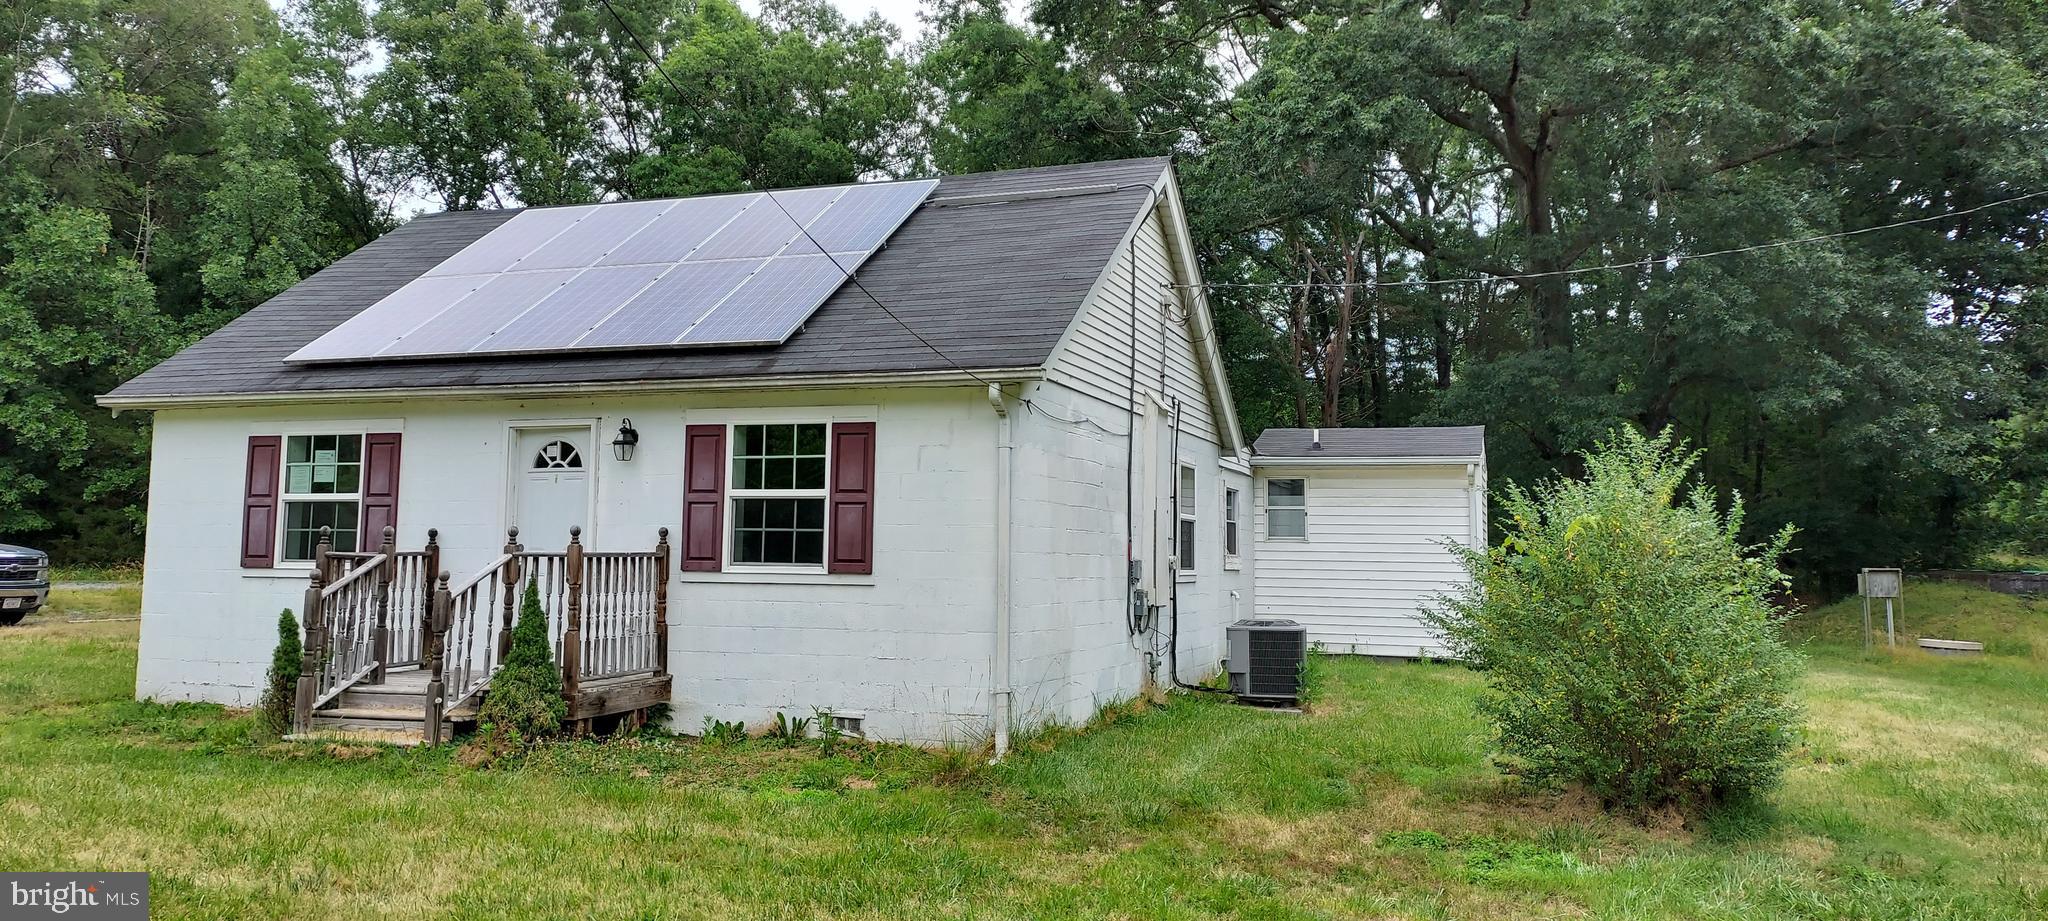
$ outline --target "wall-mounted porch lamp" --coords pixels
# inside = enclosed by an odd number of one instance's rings
[[[629,418],[622,418],[619,433],[611,443],[614,450],[615,458],[620,461],[631,461],[639,439],[638,431],[633,427]]]

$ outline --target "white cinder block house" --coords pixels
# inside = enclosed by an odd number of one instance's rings
[[[1308,627],[1308,639],[1328,652],[1394,657],[1435,656],[1447,651],[1420,613],[1426,605],[1469,581],[1452,546],[1483,547],[1487,538],[1486,462],[1482,427],[1360,429],[1267,429],[1254,445],[1257,615],[1292,619]]]
[[[306,617],[310,670],[301,703],[343,726],[419,717],[430,674],[449,719],[477,700],[506,624],[505,584],[539,580],[562,659],[582,686],[573,716],[604,717],[665,700],[678,727],[826,711],[873,738],[960,743],[1047,721],[1072,722],[1165,676],[1170,652],[1188,681],[1216,671],[1227,622],[1254,613],[1252,537],[1238,533],[1254,489],[1169,162],[1149,159],[850,187],[421,217],[366,246],[105,396],[103,406],[155,415],[137,695],[249,705],[257,698],[282,607]],[[1320,485],[1310,487],[1311,540],[1337,525]],[[1276,588],[1258,610],[1297,616],[1305,608]],[[449,573],[445,610],[435,600],[437,569]]]

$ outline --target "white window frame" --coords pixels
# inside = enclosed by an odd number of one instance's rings
[[[1265,508],[1265,540],[1272,541],[1308,542],[1310,533],[1308,512],[1309,506],[1308,477],[1302,476],[1265,477],[1260,500]],[[1289,535],[1274,535],[1272,531],[1273,507],[1271,500],[1271,484],[1277,481],[1292,481],[1301,483],[1301,495],[1302,503],[1299,507],[1302,521],[1302,532],[1299,536]],[[1282,508],[1294,508],[1289,505]]]
[[[743,419],[726,423],[724,470],[726,480],[722,558],[722,572],[805,575],[826,575],[831,557],[830,501],[833,423],[831,419],[811,417],[802,419],[785,418]],[[757,426],[797,426],[818,425],[824,429],[824,462],[825,480],[818,489],[742,489],[733,471],[739,445],[738,428]],[[821,554],[819,564],[743,563],[736,560],[737,532],[739,528],[738,502],[742,499],[770,499],[774,498],[819,499],[823,504]]]
[[[1177,482],[1178,506],[1175,510],[1175,523],[1173,551],[1178,564],[1177,576],[1182,579],[1194,579],[1198,571],[1196,553],[1191,553],[1182,543],[1191,543],[1197,551],[1199,547],[1198,529],[1199,492],[1197,484],[1199,478],[1196,465],[1183,461],[1177,464]],[[1190,538],[1183,542],[1183,534]]]
[[[363,550],[365,536],[362,532],[364,471],[367,465],[367,431],[351,429],[289,432],[282,435],[278,455],[277,504],[274,567],[281,569],[311,570],[314,559],[288,559],[289,507],[294,504],[307,504],[323,502],[351,502],[356,506],[357,520],[355,553]],[[294,495],[289,491],[290,445],[293,439],[302,438],[330,437],[354,437],[358,440],[357,487],[353,493],[307,493]]]
[[[1224,489],[1223,516],[1223,550],[1226,569],[1241,561],[1241,523],[1240,514],[1241,490],[1236,487],[1226,485]]]

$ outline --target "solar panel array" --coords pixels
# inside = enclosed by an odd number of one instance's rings
[[[785,342],[930,194],[936,179],[525,210],[422,275],[285,359],[302,363],[638,348],[770,345]]]

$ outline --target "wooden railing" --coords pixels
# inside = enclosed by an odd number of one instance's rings
[[[309,727],[312,713],[358,682],[381,682],[390,666],[417,663],[430,594],[426,576],[439,561],[437,535],[430,530],[427,549],[403,553],[396,549],[393,528],[385,527],[376,551],[337,551],[332,548],[332,531],[323,527],[316,548],[301,613],[304,636],[301,659],[301,677],[295,690],[294,723],[302,731]]]
[[[444,571],[430,607],[424,657],[430,682],[446,690],[442,695],[429,694],[428,713],[430,723],[485,691],[511,643],[527,581],[536,585],[556,660],[562,670],[565,697],[574,702],[583,682],[667,670],[667,587],[671,554],[667,528],[660,529],[656,547],[650,552],[588,552],[581,543],[581,527],[571,527],[568,548],[558,552],[526,551],[515,528],[509,529],[503,553],[459,587],[450,588]]]
[[[439,655],[439,674],[430,669],[430,681],[441,681],[446,691],[443,712],[457,708],[484,689],[508,642],[513,596],[508,584],[517,577],[516,543],[466,582],[450,591],[446,571],[441,573],[434,603],[444,609],[432,619],[439,633],[428,640]]]

